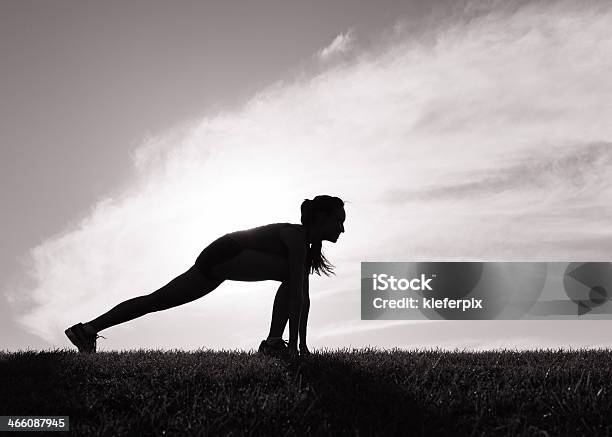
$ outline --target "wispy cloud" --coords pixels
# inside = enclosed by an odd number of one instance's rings
[[[612,143],[598,143],[594,144],[577,144],[573,147],[540,149],[524,152],[520,158],[506,166],[507,157],[501,157],[495,169],[478,169],[470,171],[459,169],[449,173],[448,181],[429,187],[390,191],[386,197],[392,202],[416,200],[431,200],[460,199],[493,194],[511,190],[520,190],[526,192],[537,190],[550,191],[561,187],[568,192],[568,198],[572,194],[582,198],[589,195],[596,195],[608,185],[608,173],[612,165]],[[449,184],[452,177],[460,182]]]
[[[352,47],[354,42],[354,34],[353,29],[349,29],[347,32],[337,35],[331,43],[326,47],[320,50],[317,54],[318,58],[322,60],[322,61],[326,61],[332,58],[341,54],[347,53]]]
[[[32,285],[9,293],[20,323],[31,332],[57,344],[64,344],[63,329],[76,321],[90,319],[125,299],[153,291],[189,267],[205,244],[229,231],[277,221],[299,221],[299,202],[318,193],[331,193],[348,199],[346,231],[337,245],[324,247],[340,274],[333,278],[313,278],[312,290],[355,290],[351,293],[323,293],[311,315],[313,339],[332,323],[353,326],[359,315],[359,260],[507,259],[538,260],[583,258],[609,261],[612,249],[597,243],[610,240],[608,217],[612,216],[610,148],[612,141],[612,57],[611,8],[607,3],[538,2],[511,9],[493,10],[468,20],[456,16],[436,30],[435,39],[408,32],[309,78],[279,83],[261,91],[237,111],[211,115],[146,141],[134,156],[134,182],[123,192],[93,206],[84,219],[42,242],[30,251]],[[146,345],[185,347],[235,347],[245,344],[240,332],[266,335],[276,283],[228,283],[196,303],[114,327],[103,347],[119,348]],[[405,345],[402,335],[388,333],[391,329],[362,332],[335,337],[336,344],[378,340]],[[350,31],[329,46],[326,56],[346,50],[351,40]],[[422,330],[419,343],[436,342],[441,338]],[[554,245],[545,242],[568,240],[582,243]],[[549,334],[551,341],[564,334],[561,328]],[[401,193],[391,200],[389,193]]]

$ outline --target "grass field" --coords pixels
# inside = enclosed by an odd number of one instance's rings
[[[612,434],[612,350],[455,352],[356,349],[318,352],[298,363],[291,363],[253,353],[199,350],[194,352],[142,350],[130,352],[103,352],[91,356],[64,350],[0,353],[0,415],[70,415],[71,435],[104,436],[178,435],[472,435],[592,436]]]

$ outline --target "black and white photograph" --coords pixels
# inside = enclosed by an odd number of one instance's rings
[[[316,0],[305,2],[270,0],[0,0],[0,432],[91,436],[612,436],[612,2],[605,0]]]

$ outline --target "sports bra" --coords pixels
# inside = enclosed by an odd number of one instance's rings
[[[281,239],[280,234],[281,229],[290,226],[303,226],[298,224],[286,223],[275,223],[244,230],[237,231],[226,234],[236,242],[242,249],[251,249],[281,255],[287,258],[288,254],[288,248]]]

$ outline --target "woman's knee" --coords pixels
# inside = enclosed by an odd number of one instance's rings
[[[288,294],[289,289],[287,280],[283,280],[285,281],[281,281],[281,283],[277,290],[277,294],[286,295]]]

